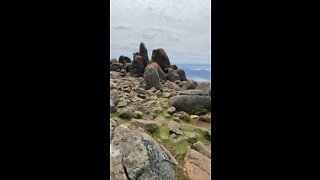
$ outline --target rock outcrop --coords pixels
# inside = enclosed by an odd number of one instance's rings
[[[154,49],[152,53],[152,60],[153,62],[157,62],[162,69],[162,70],[166,70],[165,69],[170,67],[170,62],[169,58],[164,50],[165,49],[159,48],[158,49]]]
[[[117,124],[113,119],[110,119],[110,164],[110,179],[116,180],[139,179],[160,180],[158,179],[169,180],[174,180],[176,179],[174,167],[174,163],[171,159],[166,153],[158,144],[155,140],[141,130],[137,129],[130,129],[126,126]]]

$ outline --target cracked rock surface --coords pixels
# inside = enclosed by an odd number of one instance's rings
[[[190,179],[191,180],[200,180],[198,179],[205,180],[210,180],[211,178],[211,159],[192,149],[189,149],[186,154],[185,159],[184,168],[185,168]]]
[[[141,129],[131,129],[125,125],[120,125],[114,120],[110,118],[110,138],[111,142],[110,147],[110,178],[114,180],[127,180],[125,179],[134,180],[146,179],[151,180],[171,180],[175,179],[174,163],[171,159],[158,144],[155,140],[154,140],[147,134]]]

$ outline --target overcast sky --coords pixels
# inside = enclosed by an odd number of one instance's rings
[[[110,58],[119,58],[120,54],[132,58],[134,52],[138,52],[140,42],[143,41],[148,49],[148,55],[151,60],[152,49],[163,48],[166,52],[169,58],[172,63],[202,63],[211,64],[211,29],[210,25],[211,21],[211,0],[111,0],[111,35],[110,49],[111,53]]]

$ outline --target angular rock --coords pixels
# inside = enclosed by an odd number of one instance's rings
[[[148,64],[148,60],[149,60],[148,56],[148,52],[146,47],[144,43],[142,41],[139,46],[139,54],[142,58],[143,60],[144,66],[147,66]]]
[[[127,101],[126,100],[122,100],[117,103],[117,107],[126,107],[127,105]]]
[[[202,143],[203,142],[198,141],[194,144],[193,145],[195,149],[196,150],[205,156],[211,159],[211,150]]]
[[[132,122],[136,125],[144,129],[149,132],[153,133],[158,131],[159,129],[157,123],[153,121],[142,120],[138,119],[133,119]]]
[[[117,111],[117,108],[114,103],[113,100],[110,99],[110,112],[113,113]]]
[[[151,58],[153,62],[157,62],[157,63],[161,68],[163,70],[169,67],[170,65],[170,61],[166,53],[163,48],[157,48],[159,49],[154,49],[152,53],[152,58]]]
[[[174,163],[168,155],[158,144],[158,143],[147,134],[140,130],[130,130],[127,126],[123,125],[119,125],[115,127],[109,127],[112,129],[110,137],[111,137],[110,150],[110,179],[116,180],[139,179],[144,179],[157,180],[161,179],[174,180],[176,179],[174,168]]]
[[[146,69],[143,76],[145,81],[146,85],[145,89],[150,89],[152,87],[156,87],[154,88],[160,89],[161,87],[160,78],[156,69],[149,67],[151,68],[146,68]]]
[[[181,82],[182,81],[187,81],[187,80],[184,70],[180,69],[178,69],[176,70],[177,74],[179,74]]]
[[[168,124],[169,129],[169,133],[171,134],[174,133],[178,135],[182,135],[183,134],[180,129],[180,125],[176,122],[174,121],[170,121]]]
[[[155,71],[157,71],[159,76],[161,80],[166,80],[167,79],[165,74],[162,70],[160,66],[155,62],[150,63],[152,64],[147,65],[146,69],[145,67],[145,72],[147,68],[153,68],[157,70]]]
[[[115,89],[111,89],[110,92],[110,99],[113,100],[113,104],[114,102],[116,105],[119,99],[118,91]]]
[[[170,89],[176,90],[176,91],[180,90],[180,87],[176,84],[172,82],[167,82],[163,85],[166,87]]]
[[[144,114],[140,111],[134,111],[133,116],[138,119],[140,119],[143,115]]]
[[[200,85],[199,83],[195,89],[197,90],[201,90],[207,93],[208,94],[210,94],[211,87],[209,83],[200,83]]]
[[[175,107],[171,107],[167,110],[168,114],[172,115],[176,110],[176,108]]]
[[[168,67],[173,69],[176,70],[179,68],[175,65],[173,64]]]
[[[166,71],[167,69],[167,77],[169,81],[174,82],[178,80],[182,80],[180,78],[180,75],[176,72],[178,71],[171,68],[167,68]]]
[[[132,76],[137,77],[142,77],[143,75],[144,70],[145,66],[144,66],[142,57],[137,55],[136,57],[135,55],[135,59],[132,62],[129,68],[129,72],[130,72]]]
[[[193,80],[190,80],[186,82],[181,88],[181,90],[195,89],[197,86],[197,82]]]
[[[179,111],[181,112],[176,112],[172,115],[179,118],[180,119],[188,122],[190,119],[189,115],[185,112],[183,111]]]
[[[211,159],[192,149],[189,149],[186,154],[185,158],[184,167],[186,170],[187,174],[190,179],[191,180],[207,180],[211,179]]]

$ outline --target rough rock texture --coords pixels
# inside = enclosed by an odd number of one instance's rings
[[[114,64],[110,64],[110,71],[115,71],[120,70],[124,68],[123,65],[124,64],[118,63],[112,63]]]
[[[188,90],[181,92],[180,95],[170,98],[173,107],[175,107],[177,111],[183,111],[192,113],[197,114],[202,114],[198,112],[205,112],[206,110],[210,110],[211,106],[211,97],[206,93],[200,90]]]
[[[195,89],[204,91],[205,92],[209,94],[210,94],[211,87],[209,83],[200,83],[200,85],[199,83]]]
[[[145,89],[150,89],[152,87],[156,87],[154,88],[160,89],[161,87],[160,78],[156,69],[151,67],[147,68],[146,69],[143,76],[146,84]]]
[[[110,178],[114,180],[140,179],[151,180],[175,180],[174,162],[171,159],[161,147],[148,135],[139,129],[133,130],[124,125],[119,125],[111,119],[110,122],[110,141],[111,139],[110,148]]]
[[[129,57],[121,55],[119,58],[119,63],[126,64],[127,63],[131,63],[131,59]]]
[[[210,149],[205,146],[202,142],[198,141],[194,144],[195,149],[202,154],[207,157],[211,159],[211,153]]]
[[[157,48],[159,49],[154,49],[152,53],[152,60],[153,62],[157,62],[158,64],[162,69],[163,70],[169,67],[170,67],[170,61],[166,53],[163,48]]]
[[[174,65],[170,65],[169,67],[175,70],[179,69],[178,68],[177,66],[173,64]]]
[[[197,82],[193,80],[190,80],[186,82],[181,88],[182,90],[195,89],[197,86]]]
[[[187,80],[184,70],[180,69],[178,69],[175,71],[179,74],[181,82],[182,81],[187,81]]]
[[[136,55],[134,60],[133,60],[129,69],[129,73],[130,72],[132,76],[139,77],[143,76],[144,69],[145,67],[143,63],[143,60],[141,56]]]
[[[190,180],[210,180],[211,178],[211,159],[192,149],[189,149],[186,154],[185,159],[184,168],[186,169],[187,173],[188,176]]]
[[[167,68],[166,71],[167,69],[167,77],[169,81],[174,82],[178,80],[182,80],[180,78],[180,76],[177,72],[177,71],[171,68]]]
[[[144,66],[147,66],[148,64],[148,60],[149,60],[148,56],[148,52],[146,47],[144,43],[142,42],[141,41],[139,48],[139,54],[142,58],[143,60]]]
[[[165,80],[167,79],[165,74],[162,70],[160,66],[155,62],[152,63],[146,66],[148,67],[145,68],[145,72],[148,68],[152,68],[156,69],[160,78],[160,79]]]

